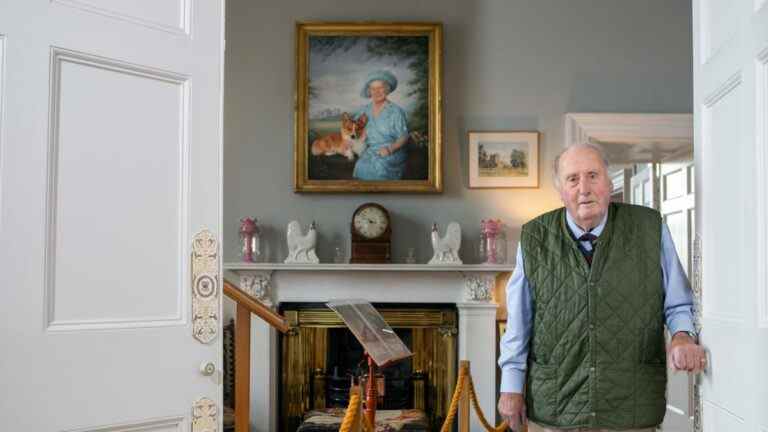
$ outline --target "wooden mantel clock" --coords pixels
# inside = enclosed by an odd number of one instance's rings
[[[388,211],[381,205],[374,203],[366,203],[359,206],[353,214],[351,224],[351,254],[350,263],[391,263],[391,221]]]

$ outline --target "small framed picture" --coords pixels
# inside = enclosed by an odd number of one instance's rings
[[[537,188],[539,184],[539,131],[504,131],[484,132],[470,131],[469,136],[469,188]]]

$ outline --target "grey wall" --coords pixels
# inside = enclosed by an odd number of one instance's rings
[[[375,2],[362,0],[328,0],[277,1],[227,0],[224,142],[224,222],[225,260],[236,260],[238,219],[245,215],[257,216],[264,226],[267,261],[282,261],[286,254],[284,231],[288,221],[298,218],[304,225],[316,219],[321,236],[318,251],[321,261],[332,261],[334,243],[342,242],[348,254],[349,222],[353,210],[362,202],[377,201],[389,209],[394,221],[393,254],[395,261],[402,261],[408,247],[417,247],[417,256],[423,263],[431,254],[428,238],[431,222],[460,221],[464,232],[462,255],[465,262],[477,262],[472,247],[477,241],[481,218],[500,217],[510,226],[510,248],[515,247],[521,223],[560,204],[552,185],[550,162],[563,143],[563,114],[567,112],[692,112],[691,6],[688,0],[392,0]],[[444,193],[419,195],[395,194],[297,194],[293,192],[294,26],[296,20],[349,21],[438,21],[444,23],[444,116],[445,122]],[[467,131],[517,129],[542,131],[540,188],[481,190],[467,188]]]

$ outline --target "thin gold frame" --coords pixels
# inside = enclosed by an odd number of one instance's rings
[[[468,154],[467,161],[467,176],[468,180],[467,184],[469,189],[500,189],[504,188],[508,189],[512,188],[519,189],[538,189],[540,186],[541,170],[541,132],[537,130],[473,130],[467,132],[467,150]],[[536,172],[535,176],[531,176],[535,183],[532,185],[507,185],[499,184],[481,185],[473,184],[472,169],[472,156],[469,154],[473,152],[472,135],[497,134],[536,134],[535,146],[536,152],[536,163],[534,167]]]
[[[443,137],[442,112],[442,23],[340,23],[296,22],[296,103],[294,113],[294,192],[395,192],[420,193],[441,193],[443,188],[442,167]],[[308,134],[308,60],[309,37],[318,35],[332,36],[429,36],[429,102],[428,125],[429,147],[428,176],[427,180],[402,180],[380,181],[350,180],[309,180],[309,166],[306,138]]]

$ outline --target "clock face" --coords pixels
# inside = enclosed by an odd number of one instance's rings
[[[386,230],[389,222],[387,216],[384,211],[377,207],[369,206],[361,209],[355,216],[353,221],[354,227],[357,233],[365,238],[372,239],[381,236]]]

